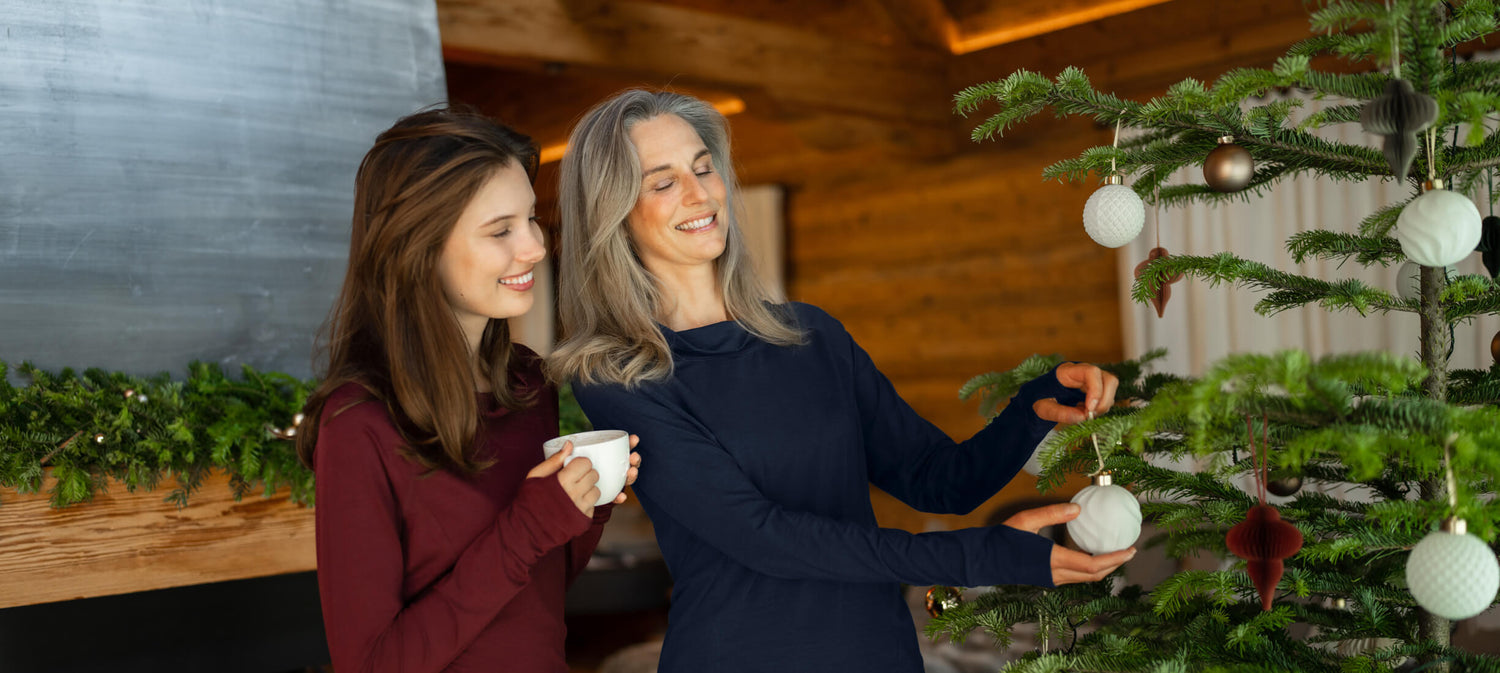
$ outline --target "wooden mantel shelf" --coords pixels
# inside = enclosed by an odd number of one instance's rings
[[[311,570],[315,569],[313,510],[293,504],[285,491],[264,499],[257,490],[236,502],[228,485],[228,475],[215,472],[191,496],[183,510],[165,501],[171,481],[154,491],[127,492],[123,484],[113,482],[91,502],[60,509],[50,508],[46,493],[19,496],[13,489],[0,489],[0,608],[110,595]]]

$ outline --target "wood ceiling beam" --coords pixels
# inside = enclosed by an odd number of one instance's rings
[[[1020,68],[1051,76],[1072,65],[1084,69],[1097,89],[1128,96],[1159,92],[1169,84],[1191,76],[1211,81],[1228,69],[1225,64],[1270,66],[1289,46],[1311,35],[1303,0],[1243,0],[1232,3],[1206,2],[1180,2],[1165,4],[955,58],[950,71],[950,87],[956,91],[977,83],[1003,77]]]
[[[757,89],[790,106],[950,128],[945,55],[922,50],[852,42],[829,34],[783,25],[634,0],[438,0],[438,19],[446,56],[453,61],[492,63],[522,59],[658,82],[733,89]]]
[[[1006,2],[987,2],[960,17],[956,39],[952,44],[952,53],[961,55],[1062,30],[1163,3],[1170,0],[1010,0]],[[1204,4],[1219,4],[1213,1]]]
[[[959,31],[956,23],[941,0],[877,0],[879,4],[911,42],[919,46],[951,54],[954,46],[959,39]]]

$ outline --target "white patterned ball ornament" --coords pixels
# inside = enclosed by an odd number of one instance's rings
[[[1479,242],[1482,228],[1479,210],[1469,198],[1446,189],[1436,188],[1425,192],[1406,205],[1398,218],[1394,234],[1400,243],[1403,253],[1411,260],[1424,266],[1443,267],[1457,263],[1474,251]]]
[[[1125,488],[1107,482],[1086,487],[1072,498],[1072,502],[1080,505],[1081,511],[1078,517],[1066,523],[1068,534],[1081,549],[1091,554],[1104,554],[1126,549],[1136,542],[1141,532],[1142,513],[1135,495]]]
[[[1104,247],[1118,248],[1132,241],[1142,231],[1145,220],[1145,210],[1143,202],[1132,189],[1121,184],[1106,184],[1092,194],[1086,202],[1083,214],[1083,220],[1086,233],[1095,241]]]
[[[1413,548],[1406,565],[1406,577],[1409,589],[1420,606],[1435,615],[1453,620],[1460,620],[1475,616],[1490,606],[1500,588],[1500,567],[1495,554],[1485,543],[1473,535],[1439,531],[1434,531],[1425,537]]]

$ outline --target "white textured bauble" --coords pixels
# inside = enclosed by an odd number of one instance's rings
[[[1040,475],[1043,469],[1040,459],[1041,447],[1052,441],[1057,434],[1054,429],[1049,431],[1034,450],[1022,469],[1027,473],[1034,476]]]
[[[1420,273],[1422,266],[1412,261],[1408,261],[1402,264],[1398,271],[1397,292],[1402,299],[1416,299],[1420,297]],[[1452,279],[1458,275],[1458,269],[1450,264],[1446,269],[1448,278]]]
[[[1461,620],[1477,615],[1489,607],[1500,587],[1500,566],[1494,552],[1477,537],[1463,533],[1436,531],[1426,536],[1413,549],[1406,564],[1406,576],[1409,589],[1420,606],[1435,615],[1453,620]]]
[[[1121,184],[1106,184],[1091,195],[1086,203],[1083,214],[1084,227],[1088,235],[1099,244],[1109,248],[1118,248],[1132,241],[1142,230],[1145,220],[1145,210],[1143,202],[1132,189]]]
[[[1106,483],[1086,487],[1072,498],[1072,502],[1080,505],[1081,511],[1078,517],[1067,523],[1068,533],[1081,549],[1091,554],[1104,554],[1128,548],[1140,537],[1142,513],[1135,495],[1121,486]]]
[[[1406,205],[1398,218],[1395,233],[1404,254],[1412,261],[1424,266],[1442,267],[1457,263],[1475,250],[1481,235],[1481,216],[1475,204],[1467,197],[1445,189],[1437,188],[1425,192]]]

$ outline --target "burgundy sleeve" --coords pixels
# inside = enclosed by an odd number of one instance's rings
[[[404,573],[401,512],[390,477],[381,456],[384,438],[396,435],[379,407],[361,405],[323,423],[315,453],[318,578],[328,644],[334,667],[341,672],[438,672],[454,660],[529,580],[532,567],[543,555],[585,531],[592,523],[577,511],[556,479],[526,479],[512,504],[500,513],[493,526],[470,542],[444,576],[410,602],[403,601]]]
[[[568,560],[567,584],[571,585],[586,568],[589,560],[596,549],[602,534],[604,525],[608,522],[615,504],[612,503],[596,507],[592,520],[590,528],[584,533],[575,538],[568,543]]]

